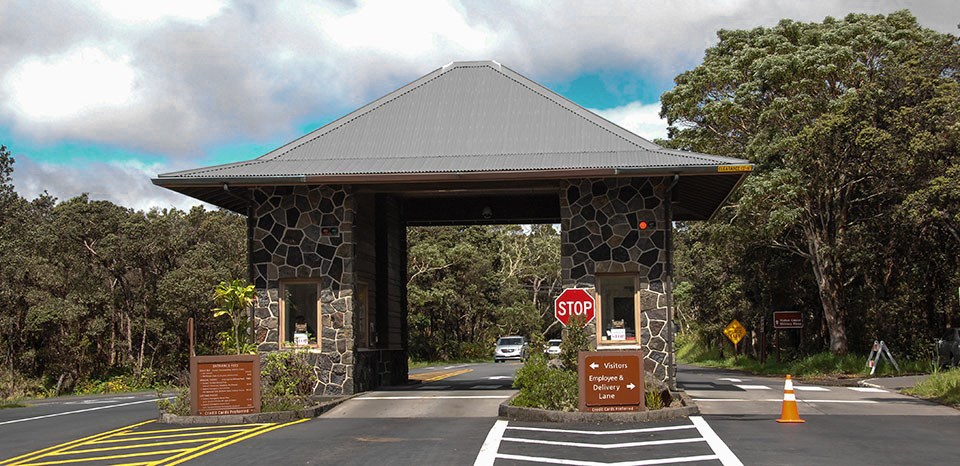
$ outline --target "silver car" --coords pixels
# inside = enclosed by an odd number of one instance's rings
[[[527,356],[528,344],[523,336],[503,336],[498,339],[494,353],[495,362],[500,362],[511,359],[516,360],[525,360]]]

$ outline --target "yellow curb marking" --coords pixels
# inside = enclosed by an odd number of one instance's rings
[[[425,382],[429,382],[436,381],[474,371],[471,369],[461,369],[463,370],[451,371],[441,371],[422,373],[408,376],[409,379],[414,380],[419,380]]]
[[[40,466],[59,464],[100,462],[127,458],[134,459],[128,466],[143,465],[178,464],[261,434],[309,420],[302,419],[282,424],[266,423],[220,426],[207,426],[135,431],[133,429],[155,421],[148,421],[94,435],[42,449],[0,462],[0,466],[7,465]],[[138,448],[142,451],[102,456],[88,456],[81,458],[63,458],[68,455],[83,455],[94,453],[129,451]],[[142,449],[200,443],[194,447],[160,449],[148,451]],[[145,440],[165,439],[185,436],[194,438],[156,442],[145,442]],[[145,462],[140,458],[148,456],[162,457]],[[99,446],[113,442],[116,446]],[[150,435],[160,432],[167,435]]]

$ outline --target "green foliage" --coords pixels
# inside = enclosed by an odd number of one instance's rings
[[[178,416],[189,416],[191,412],[190,407],[190,394],[189,387],[180,386],[175,388],[172,396],[161,389],[157,388],[157,396],[158,398],[157,405],[159,412],[163,413],[172,414]]]
[[[310,405],[310,399],[318,379],[308,358],[309,352],[274,352],[261,355],[262,360],[261,369],[261,386],[262,412],[302,409]]]
[[[644,393],[645,403],[645,408],[648,410],[656,410],[665,408],[664,403],[660,393],[656,390],[652,389],[654,387],[647,387]]]
[[[519,392],[512,402],[513,406],[530,407],[550,410],[567,411],[576,411],[578,407],[578,359],[580,351],[589,350],[591,340],[586,330],[586,323],[583,316],[574,316],[568,322],[561,345],[561,353],[558,359],[559,364],[551,363],[542,350],[544,341],[540,335],[531,342],[531,353],[524,366],[517,371],[514,386]]]
[[[592,340],[587,331],[585,318],[579,315],[571,317],[568,321],[565,333],[560,346],[561,347],[560,360],[564,368],[576,372],[578,369],[579,353],[590,349]]]
[[[218,333],[222,351],[237,354],[253,354],[257,349],[247,338],[249,330],[249,311],[254,302],[256,294],[254,286],[246,284],[244,280],[234,279],[228,283],[222,281],[214,290],[214,300],[218,307],[213,309],[214,317],[226,316],[230,319],[231,327],[229,331]]]
[[[550,366],[544,354],[539,351],[533,351],[523,367],[517,371],[513,386],[519,390],[518,394],[511,402],[512,406],[527,407],[560,411],[576,411],[578,407],[578,383],[576,370],[569,370]]]
[[[920,382],[914,387],[904,391],[907,394],[927,399],[933,400],[939,403],[954,406],[960,406],[960,369],[955,368],[947,371],[940,372],[936,372]]]
[[[676,88],[664,94],[662,114],[671,123],[669,146],[749,159],[757,168],[711,223],[680,226],[676,236],[676,299],[678,318],[716,348],[725,344],[719,330],[735,317],[751,331],[771,330],[772,310],[802,310],[807,330],[798,345],[803,355],[827,349],[837,354],[862,351],[877,337],[912,359],[922,359],[939,329],[960,318],[956,292],[960,279],[960,217],[957,210],[960,181],[960,47],[957,37],[922,28],[908,11],[882,16],[854,15],[813,24],[784,20],[774,27],[718,32],[719,43],[707,50],[702,64],[676,78]]]
[[[79,382],[74,392],[81,395],[94,394],[119,393],[135,391],[141,391],[153,389],[157,382],[155,372],[149,369],[145,369],[136,374],[129,371],[111,376],[105,380],[87,379]]]
[[[559,332],[559,327],[553,317],[552,300],[560,284],[559,233],[549,225],[535,225],[526,230],[518,226],[417,227],[408,228],[408,319],[411,357],[415,360],[451,360],[490,357],[493,344],[499,336],[513,334],[530,337]]]
[[[9,408],[22,407],[27,406],[20,401],[25,398],[36,397],[43,395],[44,391],[42,386],[36,381],[28,380],[18,373],[12,370],[0,366],[0,409]]]
[[[208,311],[214,305],[209,292],[219,281],[246,273],[245,227],[241,216],[197,207],[186,213],[178,210],[137,211],[83,196],[60,202],[45,194],[29,201],[16,194],[11,183],[13,158],[4,147],[0,152],[0,359],[3,370],[15,372],[25,379],[42,381],[43,391],[52,394],[72,392],[79,385],[100,391],[100,381],[111,382],[117,374],[126,374],[138,381],[153,373],[160,379],[172,379],[187,363],[186,319],[195,317],[198,349],[215,347],[218,323]]]

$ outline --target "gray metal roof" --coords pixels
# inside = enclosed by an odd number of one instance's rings
[[[715,175],[721,165],[749,166],[746,160],[666,149],[620,127],[494,61],[450,63],[341,118],[253,160],[157,175],[153,183],[199,197],[201,191],[182,188],[204,186],[306,183],[362,183],[460,179],[466,175],[479,175],[475,180],[516,179],[520,175],[559,178],[612,175],[625,171],[638,175],[679,172]]]

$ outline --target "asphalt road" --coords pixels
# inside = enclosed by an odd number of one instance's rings
[[[707,421],[744,464],[785,465],[821,464],[872,465],[955,464],[960,462],[957,439],[960,434],[960,411],[881,389],[866,387],[823,386],[800,383],[794,383],[800,417],[807,421],[802,424],[777,424],[782,406],[784,379],[749,376],[710,369],[680,366],[678,381],[696,401]]]
[[[788,465],[829,464],[855,465],[956,464],[960,416],[957,411],[886,391],[796,384],[799,411],[806,424],[776,424],[782,403],[783,380],[684,366],[679,369],[679,383],[700,405],[702,416],[659,422],[619,424],[561,424],[516,422],[497,419],[497,405],[514,392],[509,388],[519,363],[498,364],[489,363],[424,368],[411,372],[425,383],[362,394],[319,418],[299,423],[240,427],[195,426],[194,430],[148,423],[75,445],[72,450],[56,449],[32,462],[56,463],[64,461],[111,455],[132,439],[141,438],[164,444],[195,442],[188,447],[169,445],[163,464],[323,464],[347,465],[378,464],[498,465],[561,464],[781,464]],[[107,397],[69,398],[41,402],[29,408],[0,410],[0,460],[66,442],[156,418],[153,393]],[[149,445],[142,443],[133,455],[150,455]],[[126,458],[88,464],[136,461]],[[140,456],[141,461],[156,461],[162,457]],[[201,433],[210,434],[210,439],[193,439]]]

